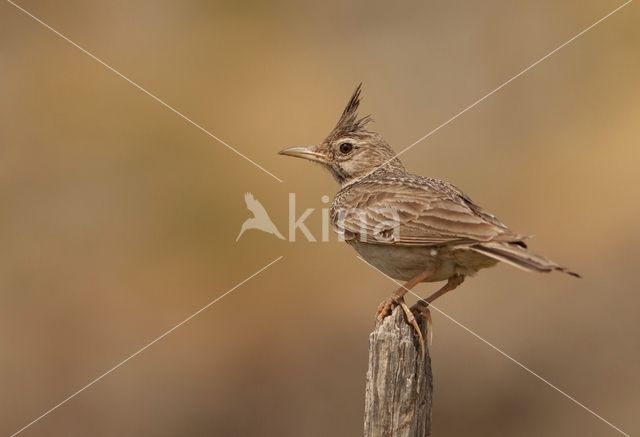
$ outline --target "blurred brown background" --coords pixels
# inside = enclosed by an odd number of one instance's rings
[[[23,436],[360,436],[368,338],[377,305],[395,285],[357,260],[353,251],[342,243],[285,242],[254,230],[233,242],[248,213],[242,195],[249,190],[265,205],[282,232],[286,232],[288,192],[298,192],[298,209],[317,208],[307,225],[319,236],[321,197],[338,189],[327,173],[312,165],[275,155],[283,146],[320,141],[331,128],[356,84],[364,81],[363,113],[373,113],[377,128],[398,151],[621,4],[609,1],[362,2],[49,1],[20,1],[21,5],[283,179],[279,184],[9,4],[0,1],[0,432],[9,435],[281,254],[285,258],[24,432]],[[639,195],[640,35],[638,4],[631,4],[402,156],[412,172],[449,179],[519,232],[536,234],[532,248],[583,273],[583,281],[560,275],[530,275],[504,265],[485,272],[439,302],[439,307],[632,435],[640,432],[640,338],[638,330]],[[434,314],[435,335],[432,350],[435,379],[434,435],[441,436],[614,436],[618,433],[440,315]],[[425,296],[434,284],[417,288]]]

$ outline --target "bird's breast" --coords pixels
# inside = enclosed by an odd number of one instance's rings
[[[356,240],[348,241],[363,259],[387,275],[398,280],[407,281],[428,269],[434,269],[434,273],[424,282],[434,282],[446,280],[454,275],[459,274],[467,276],[475,274],[479,269],[493,266],[497,263],[495,260],[466,249],[452,249],[445,247],[413,246],[403,246],[367,243]]]

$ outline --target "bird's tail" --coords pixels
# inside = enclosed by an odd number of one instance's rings
[[[545,272],[560,271],[576,277],[581,277],[580,275],[550,260],[529,251],[524,244],[500,242],[488,242],[471,246],[470,249],[490,257],[522,269],[526,271],[539,272]]]

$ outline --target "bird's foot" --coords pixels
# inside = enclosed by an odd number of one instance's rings
[[[427,303],[423,300],[419,300],[417,303],[412,306],[410,310],[413,316],[417,320],[423,319],[427,323],[428,339],[428,345],[430,346],[432,342],[433,333],[432,328],[432,321],[431,312]]]
[[[420,319],[418,318],[424,317],[430,319],[430,313],[429,304],[427,303],[423,300],[418,300],[410,309],[415,318]]]
[[[401,305],[407,319],[407,321],[414,329],[419,343],[421,355],[422,360],[424,360],[426,352],[424,337],[421,328],[415,315],[412,310],[407,307],[404,301]],[[426,320],[430,321],[430,317]]]
[[[378,307],[376,317],[377,322],[382,322],[385,318],[391,314],[394,308],[400,304],[400,302],[404,303],[403,298],[399,298],[392,296],[383,301]]]
[[[376,318],[379,323],[383,321],[385,317],[389,316],[395,307],[400,306],[404,313],[408,323],[414,328],[419,344],[422,358],[424,359],[425,355],[425,344],[421,329],[415,316],[411,309],[407,306],[402,297],[391,296],[379,305]]]

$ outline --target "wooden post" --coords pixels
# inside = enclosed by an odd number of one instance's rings
[[[369,359],[366,386],[364,437],[423,437],[431,435],[432,380],[431,363],[427,346],[423,361],[413,327],[407,323],[404,313],[398,306],[392,314],[376,327],[369,337]],[[427,322],[419,321],[426,342],[427,337]]]

